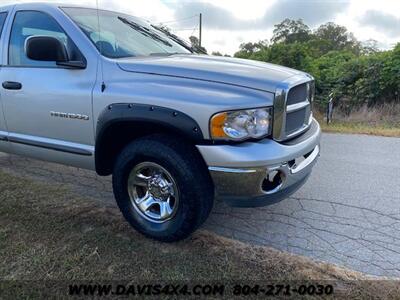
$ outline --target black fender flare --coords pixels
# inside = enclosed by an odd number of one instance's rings
[[[157,126],[161,129],[165,129],[193,142],[195,145],[204,142],[204,137],[200,127],[196,121],[186,114],[179,111],[168,108],[157,106],[141,104],[125,103],[116,103],[108,106],[100,113],[96,127],[95,156],[96,170],[99,175],[108,175],[110,170],[103,171],[101,167],[104,156],[102,150],[107,130],[115,124],[124,122],[138,124],[138,130],[140,130],[140,125],[144,124],[153,126]]]

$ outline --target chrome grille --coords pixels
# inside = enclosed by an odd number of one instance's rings
[[[312,118],[312,102],[314,97],[315,89],[314,81],[303,77],[293,83],[281,88],[277,89],[275,96],[274,107],[274,123],[273,136],[275,140],[282,141],[290,139],[306,131],[310,126]]]
[[[304,83],[294,87],[289,90],[287,98],[287,105],[292,105],[303,101],[309,97],[309,87],[308,89],[309,84],[308,83]]]
[[[303,109],[290,113],[287,114],[286,121],[285,131],[287,135],[289,135],[295,132],[304,125],[304,124],[306,117],[306,109]]]

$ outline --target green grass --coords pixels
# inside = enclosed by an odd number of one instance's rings
[[[367,296],[375,294],[377,289],[356,280],[369,279],[362,274],[323,263],[317,263],[303,257],[288,254],[270,248],[253,246],[220,237],[207,231],[199,231],[187,240],[173,244],[164,244],[147,239],[131,229],[122,218],[116,208],[105,208],[100,202],[82,198],[59,186],[52,186],[5,174],[0,171],[0,277],[3,281],[32,280],[44,283],[54,280],[66,282],[82,280],[128,280],[132,282],[172,281],[187,280],[191,281],[260,280],[278,280],[282,282],[289,280],[333,280],[348,291]],[[395,286],[391,283],[377,285],[386,293]]]
[[[355,122],[335,121],[328,125],[323,120],[320,124],[324,132],[340,133],[347,134],[363,134],[380,136],[391,137],[400,137],[400,127],[396,127],[395,125],[389,124],[374,124],[359,122]]]

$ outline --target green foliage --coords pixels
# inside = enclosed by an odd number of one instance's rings
[[[261,41],[257,43],[244,43],[240,45],[240,51],[235,54],[235,57],[240,58],[248,58],[253,54],[261,51],[268,48],[268,42],[266,41]]]
[[[219,56],[230,57],[230,55],[226,54],[222,54],[221,52],[217,51],[213,51],[211,55],[214,56]]]
[[[287,43],[300,42],[304,42],[309,40],[311,36],[311,31],[309,27],[305,24],[302,19],[294,20],[289,19],[285,19],[280,23],[274,26],[273,36],[271,40],[274,43],[278,43],[283,42]]]
[[[360,44],[355,38],[352,33],[348,32],[347,28],[343,26],[338,25],[332,22],[327,23],[322,25],[315,31],[314,36],[316,40],[326,44],[328,47],[324,50],[327,52],[337,50],[349,50],[355,52],[360,52]]]
[[[278,64],[305,71],[313,75],[316,80],[316,102],[324,106],[329,98],[329,94],[333,93],[336,102],[343,108],[349,111],[365,104],[370,106],[379,105],[389,102],[400,102],[399,98],[400,92],[400,43],[391,51],[378,51],[377,42],[372,40],[362,44],[344,27],[330,22],[322,25],[312,32],[302,20],[292,20],[286,19],[275,26],[274,34],[270,43],[263,41],[256,43],[248,43],[242,44],[235,57],[250,59]]]

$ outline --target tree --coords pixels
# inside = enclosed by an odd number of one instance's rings
[[[378,43],[379,42],[373,39],[369,39],[369,40],[362,42],[362,52],[365,54],[371,54],[379,52]]]
[[[271,40],[272,43],[278,43],[285,42],[283,43],[304,42],[310,40],[311,36],[311,31],[309,27],[305,24],[302,19],[292,20],[287,18],[280,23],[274,26],[273,36]]]
[[[294,42],[296,43],[290,43],[288,44],[284,43],[280,43],[272,45],[269,49],[268,53],[264,51],[264,54],[268,54],[268,61],[277,64],[304,71],[308,71],[310,58],[308,49],[306,45],[303,43]]]
[[[190,36],[189,38],[192,48],[197,52],[204,53],[202,54],[207,54],[207,50],[204,47],[200,46],[200,43],[199,38],[198,38],[195,36]]]
[[[252,42],[246,43],[242,43],[240,46],[240,50],[233,56],[240,58],[248,58],[254,54],[268,47],[268,42],[267,40],[263,40],[256,43],[250,43]]]
[[[211,55],[216,56],[230,57],[230,55],[226,54],[222,54],[221,52],[217,51],[213,51]]]
[[[382,77],[382,84],[384,84],[389,93],[388,99],[392,99],[399,103],[400,103],[400,43],[398,43],[392,51],[383,52],[387,55],[384,57],[385,64]]]
[[[328,46],[327,51],[338,50],[345,50],[343,49],[352,50],[358,52],[361,50],[360,44],[355,38],[353,34],[349,32],[346,27],[336,24],[332,22],[328,22],[328,23],[321,25],[314,33],[315,38],[319,40],[328,41]]]

